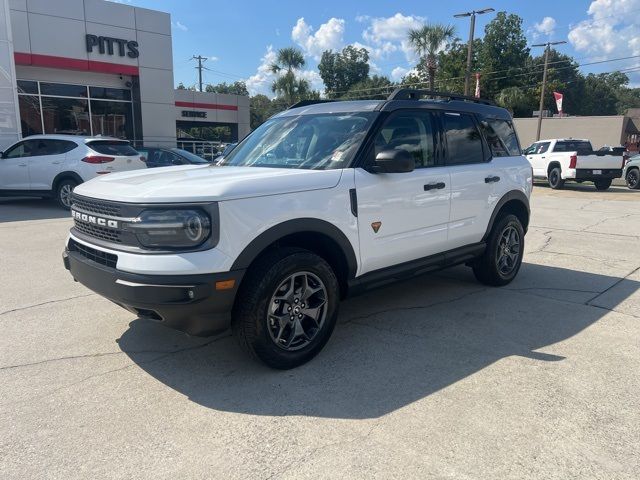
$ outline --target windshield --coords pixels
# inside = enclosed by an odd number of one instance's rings
[[[203,158],[188,151],[179,148],[175,148],[171,150],[189,161],[190,163],[195,164],[206,164],[210,162]]]
[[[365,137],[368,128],[375,114],[371,112],[288,116],[272,118],[258,128],[223,159],[220,165],[307,169],[335,169],[347,167]]]

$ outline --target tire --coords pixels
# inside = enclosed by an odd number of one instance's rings
[[[330,265],[322,258],[308,250],[287,247],[271,251],[258,260],[247,273],[237,297],[232,314],[232,331],[240,346],[253,357],[276,369],[290,369],[306,363],[318,354],[330,338],[336,323],[340,294],[338,280]],[[305,296],[304,290],[315,291],[309,296]]]
[[[611,179],[604,179],[600,180],[595,180],[594,182],[595,188],[599,191],[604,191],[608,189],[611,185],[612,181]]]
[[[640,189],[640,170],[637,168],[632,168],[627,171],[625,178],[626,184],[629,189]]]
[[[78,184],[75,180],[71,179],[67,179],[60,181],[56,187],[55,194],[55,199],[59,206],[66,210],[70,210],[71,204],[71,194],[73,190]]]
[[[489,236],[484,254],[472,264],[473,272],[477,280],[485,285],[496,286],[506,285],[514,279],[520,268],[524,251],[524,230],[520,221],[515,215],[508,214],[497,219]],[[508,241],[512,244],[504,250],[506,235],[508,235]],[[503,260],[506,255],[507,261]]]
[[[548,182],[549,186],[553,189],[562,189],[564,185],[565,181],[561,178],[561,171],[560,167],[553,167],[548,173]]]

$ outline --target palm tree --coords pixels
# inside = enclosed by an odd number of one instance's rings
[[[306,63],[302,52],[294,47],[280,49],[277,53],[276,62],[271,65],[271,71],[279,76],[274,81],[272,85],[272,91],[283,97],[287,103],[291,104],[308,94],[310,90],[309,82],[304,79],[300,79],[296,78],[295,71],[303,67]]]
[[[454,38],[455,32],[455,27],[450,25],[434,24],[426,24],[419,28],[410,30],[408,34],[408,39],[410,44],[415,50],[422,60],[426,62],[429,80],[429,86],[430,90],[435,90],[435,76],[437,68],[437,53],[441,50]]]

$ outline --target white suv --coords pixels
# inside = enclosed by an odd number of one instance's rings
[[[482,100],[415,90],[398,90],[386,101],[364,101],[304,103],[272,117],[240,143],[218,166],[179,166],[105,176],[76,187],[71,211],[74,221],[64,254],[64,264],[76,280],[138,315],[196,335],[232,328],[241,345],[253,355],[274,368],[291,368],[309,360],[321,350],[335,326],[340,299],[369,287],[462,263],[469,265],[480,282],[496,286],[508,284],[520,269],[529,217],[532,171],[519,146],[509,113]],[[442,100],[419,100],[423,95],[436,96]]]
[[[85,137],[69,135],[34,135],[26,138],[8,147],[4,152],[0,152],[0,196],[27,196],[54,197],[63,208],[71,208],[71,193],[75,186],[99,175],[142,168],[146,168],[146,164],[142,161],[138,152],[131,147],[128,141],[105,137]]]

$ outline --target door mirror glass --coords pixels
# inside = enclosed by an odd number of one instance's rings
[[[413,171],[415,168],[415,162],[413,157],[407,150],[401,149],[389,149],[379,152],[376,156],[375,163],[370,170],[375,173],[404,173]]]

